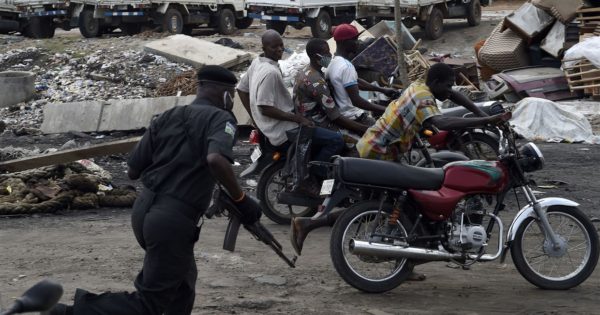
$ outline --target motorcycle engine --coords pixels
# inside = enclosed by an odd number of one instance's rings
[[[474,253],[478,252],[482,247],[486,245],[487,237],[486,229],[482,225],[483,217],[487,214],[480,196],[471,196],[466,198],[458,204],[454,217],[450,225],[450,229],[448,237],[448,244],[450,248],[456,251]]]

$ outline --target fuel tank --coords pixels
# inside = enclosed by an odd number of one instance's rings
[[[419,206],[423,214],[432,220],[446,220],[451,216],[458,202],[466,196],[474,194],[494,194],[504,190],[509,181],[506,167],[501,163],[497,161],[487,161],[474,160],[470,161],[461,161],[449,163],[444,167],[445,175],[444,181],[441,190],[433,191],[410,190],[409,194]]]

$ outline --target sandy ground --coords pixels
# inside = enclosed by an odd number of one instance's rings
[[[547,291],[536,288],[519,275],[509,257],[505,264],[494,262],[474,265],[470,270],[450,269],[444,263],[435,263],[419,266],[418,270],[427,274],[428,280],[421,282],[408,282],[385,294],[364,294],[347,285],[338,275],[331,264],[328,247],[330,228],[318,229],[307,238],[303,255],[299,257],[296,269],[290,269],[264,245],[255,241],[245,232],[240,233],[236,253],[229,253],[221,249],[226,223],[224,217],[206,221],[196,248],[196,258],[199,270],[194,314],[491,314],[597,314],[600,303],[597,297],[600,292],[600,271],[596,270],[588,280],[578,287],[567,291]],[[4,306],[29,286],[43,278],[49,277],[64,283],[65,293],[62,301],[69,304],[76,288],[80,287],[97,292],[131,290],[132,282],[142,263],[143,252],[137,245],[130,229],[130,209],[100,209],[93,211],[63,212],[53,215],[37,215],[24,217],[0,218],[0,289]],[[588,215],[599,216],[600,198],[597,193],[600,189],[594,169],[600,156],[600,150],[597,146],[562,144],[539,144],[548,161],[547,167],[533,176],[540,186],[551,180],[559,180],[569,184],[552,189],[538,189],[545,196],[561,196],[581,203],[581,207]],[[262,221],[282,243],[286,252],[293,253],[289,243],[289,227],[274,224],[264,217]],[[516,213],[517,207],[513,198],[509,198],[507,210],[502,216],[506,226]],[[243,162],[247,159],[248,146],[241,145],[236,148],[236,160]],[[123,168],[119,163],[100,161],[115,174],[122,174]],[[122,175],[117,180],[124,180]]]
[[[419,266],[418,270],[427,274],[428,280],[421,282],[408,282],[385,294],[364,294],[347,285],[334,270],[329,255],[330,227],[317,230],[307,238],[303,254],[298,260],[296,269],[290,269],[264,245],[254,240],[245,232],[240,232],[236,253],[225,252],[221,247],[227,223],[224,217],[205,221],[196,250],[196,259],[199,269],[195,314],[436,314],[600,314],[600,271],[596,270],[592,276],[579,287],[566,291],[547,291],[536,288],[519,275],[509,257],[504,265],[497,262],[475,265],[469,270],[447,268],[446,263],[433,263]],[[48,277],[61,281],[66,290],[61,302],[70,303],[75,290],[78,286],[95,292],[133,290],[132,281],[142,265],[143,252],[136,243],[130,227],[130,209],[100,209],[92,211],[65,211],[52,215],[0,217],[0,302],[5,308],[31,284]],[[581,209],[590,216],[600,217],[600,184],[597,179],[596,165],[600,158],[600,147],[578,144],[542,144],[540,146],[548,162],[545,169],[533,175],[538,185],[548,185],[547,181],[560,181],[568,184],[551,189],[537,189],[545,196],[561,196],[581,203]],[[472,43],[487,36],[497,21],[485,19],[480,27],[470,28],[460,21],[447,23],[445,36],[436,42],[425,41],[424,46],[435,52],[472,56]],[[59,48],[77,45],[90,49],[111,45],[111,37],[84,41],[76,31],[60,32],[54,41],[20,41],[0,48],[0,52],[10,49],[38,45]],[[57,146],[67,141],[68,137],[39,136],[34,139],[4,135],[0,139],[1,145],[30,146]],[[114,174],[116,184],[131,183],[125,179],[124,156],[115,156],[96,160]],[[264,29],[256,24],[251,29],[239,32],[232,38],[254,51],[259,51],[258,36]],[[263,222],[283,244],[286,252],[292,254],[289,238],[289,227],[277,225],[264,218]],[[297,31],[290,28],[285,37],[286,44],[293,49],[302,47],[310,35],[308,29]],[[236,147],[237,173],[247,163],[251,146],[241,143]],[[118,49],[140,49],[148,39],[137,37],[121,43]],[[509,198],[507,211],[501,216],[507,226],[518,208],[514,198]],[[220,37],[201,30],[196,36]]]

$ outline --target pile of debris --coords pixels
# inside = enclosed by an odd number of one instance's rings
[[[583,26],[591,21],[589,17],[584,18],[584,24],[573,22],[579,12],[581,20],[582,13],[599,12],[598,8],[580,10],[585,4],[580,0],[532,0],[525,3],[518,9],[509,15],[495,28],[487,39],[475,45],[476,54],[481,78],[488,81],[483,87],[492,99],[503,99],[510,102],[517,102],[525,97],[539,97],[551,100],[559,100],[581,98],[580,88],[574,88],[569,83],[565,74],[560,69],[565,52],[589,36],[578,36],[585,33],[588,26]],[[595,25],[590,31],[595,31]],[[532,66],[536,68],[523,69]]]
[[[39,128],[43,118],[42,107],[48,103],[61,103],[90,100],[129,99],[136,99],[154,96],[154,90],[172,76],[191,70],[192,67],[184,64],[169,62],[166,58],[145,52],[132,50],[122,51],[106,49],[99,49],[93,52],[85,54],[68,50],[64,52],[53,54],[46,50],[34,47],[23,49],[13,50],[0,55],[0,68],[6,70],[31,71],[36,74],[35,88],[37,92],[33,100],[25,103],[18,104],[12,109],[0,109],[0,117],[13,129],[25,126]]]
[[[81,160],[76,162],[51,166],[27,171],[0,175],[0,215],[10,215],[40,213],[51,213],[61,210],[74,210],[93,209],[103,207],[131,207],[137,195],[134,187],[121,187],[115,188],[110,185],[111,175],[90,160]]]

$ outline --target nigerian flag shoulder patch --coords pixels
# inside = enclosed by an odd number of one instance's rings
[[[237,129],[235,125],[232,123],[228,121],[227,120],[225,128],[225,132],[233,137],[235,137],[236,129]]]

